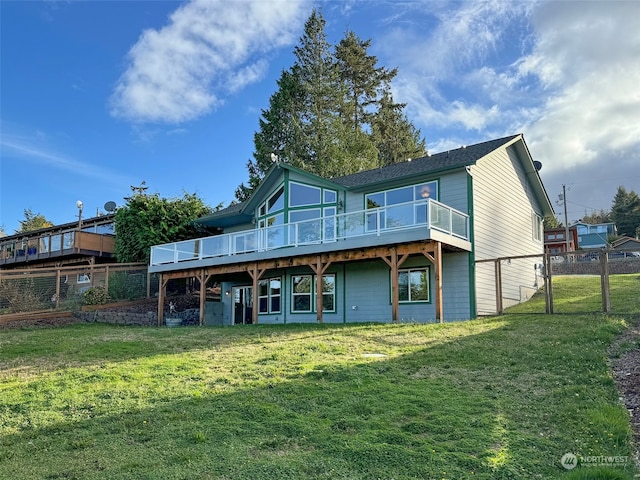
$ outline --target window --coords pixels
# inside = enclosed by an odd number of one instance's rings
[[[90,283],[91,281],[90,274],[88,273],[77,274],[77,284],[79,284]]]
[[[289,206],[293,207],[311,205],[316,205],[321,203],[321,188],[292,182],[290,182],[289,185],[290,196],[289,201]]]
[[[543,223],[542,218],[538,215],[532,211],[531,217],[532,221],[532,236],[533,240],[538,241],[542,241],[543,235]]]
[[[312,276],[310,275],[292,276],[292,312],[311,312],[312,310],[311,300],[312,284]]]
[[[281,186],[267,201],[267,213],[270,213],[284,209],[284,186]]]
[[[258,285],[259,299],[259,313],[265,314],[274,313],[281,313],[281,277],[274,277],[272,278],[264,279],[260,280]]]
[[[316,275],[298,275],[292,277],[292,312],[297,313],[316,311],[315,301],[316,297]],[[335,274],[324,274],[322,284],[322,296],[323,312],[335,312],[336,307],[335,302]]]
[[[434,181],[365,195],[366,209],[388,207],[384,210],[367,214],[367,227],[369,231],[378,229],[378,223],[382,229],[403,227],[426,223],[427,217],[426,205],[422,204],[415,205],[410,202],[432,199],[437,200],[438,196],[438,183]]]
[[[324,203],[327,204],[336,203],[337,197],[337,192],[332,190],[328,190],[326,189],[322,192],[324,192]]]
[[[426,266],[426,268],[400,270],[398,275],[399,295],[399,302],[429,302],[429,270]]]

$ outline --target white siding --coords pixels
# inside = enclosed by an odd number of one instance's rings
[[[541,216],[541,210],[535,199],[522,165],[513,147],[499,149],[481,160],[472,168],[473,184],[474,217],[473,221],[475,256],[475,260],[543,253],[543,241],[534,239],[532,216],[533,211]],[[541,261],[538,259],[525,259],[502,264],[502,274],[503,294],[506,306],[526,299],[534,288],[535,282],[535,265]],[[477,310],[479,314],[495,313],[496,309],[494,263],[476,263]]]

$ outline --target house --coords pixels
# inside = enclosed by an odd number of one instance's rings
[[[569,233],[567,237],[567,229],[563,228],[544,229],[544,240],[545,252],[553,254],[567,252],[571,252],[577,250],[578,246],[578,232],[576,227],[567,228]]]
[[[495,271],[502,257],[525,256],[502,266],[502,297],[512,304],[525,300],[538,288],[540,264],[543,252],[543,217],[554,212],[522,135],[514,135],[338,178],[321,178],[280,162],[274,164],[250,199],[198,220],[205,226],[218,229],[218,235],[152,247],[149,272],[160,274],[158,320],[163,322],[165,286],[170,279],[195,277],[207,288],[213,282],[221,284],[221,302],[206,302],[205,288],[200,288],[200,323],[229,325],[242,323],[440,321],[462,320],[497,312]]]
[[[607,246],[609,237],[617,234],[615,223],[609,222],[610,223],[590,224],[581,222],[577,222],[571,226],[576,228],[578,233],[578,244],[581,249],[603,248]]]
[[[623,236],[613,241],[611,246],[614,250],[621,251],[631,252],[636,253],[640,252],[640,239],[627,236]]]
[[[0,238],[0,269],[33,268],[94,263],[107,263],[115,261],[114,213],[110,213],[73,222],[17,234]]]

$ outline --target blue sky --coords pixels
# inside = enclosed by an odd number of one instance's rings
[[[541,177],[554,204],[566,183],[570,221],[596,209],[609,208],[618,185],[640,192],[640,2],[634,1],[364,1],[253,0],[159,1],[5,1],[0,1],[0,225],[11,235],[28,207],[57,224],[77,220],[76,200],[84,202],[84,216],[94,216],[110,200],[121,206],[133,187],[145,181],[150,191],[169,198],[195,192],[212,206],[233,201],[235,188],[247,179],[246,161],[251,158],[261,108],[266,108],[281,71],[292,66],[292,53],[312,8],[318,7],[327,21],[327,39],[335,45],[348,29],[373,42],[370,52],[378,57],[380,65],[400,70],[392,86],[396,100],[408,103],[406,112],[434,152],[522,132],[534,159],[543,163]]]

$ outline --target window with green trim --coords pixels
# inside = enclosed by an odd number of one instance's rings
[[[292,304],[291,309],[293,313],[308,313],[316,311],[315,299],[316,299],[316,275],[294,275],[292,278]],[[323,312],[335,312],[336,307],[335,300],[335,274],[324,274],[322,284],[322,294]]]
[[[367,214],[367,231],[404,227],[426,223],[427,216],[426,205],[422,204],[413,205],[411,202],[430,199],[438,200],[438,185],[437,181],[432,181],[373,193],[365,195],[366,209],[368,210],[386,207],[385,209]]]
[[[414,302],[429,302],[429,270],[428,266],[423,268],[405,269],[399,271],[398,275],[399,301],[407,303]]]
[[[261,279],[258,284],[259,313],[265,314],[276,313],[281,313],[281,277],[273,277],[266,279]]]

